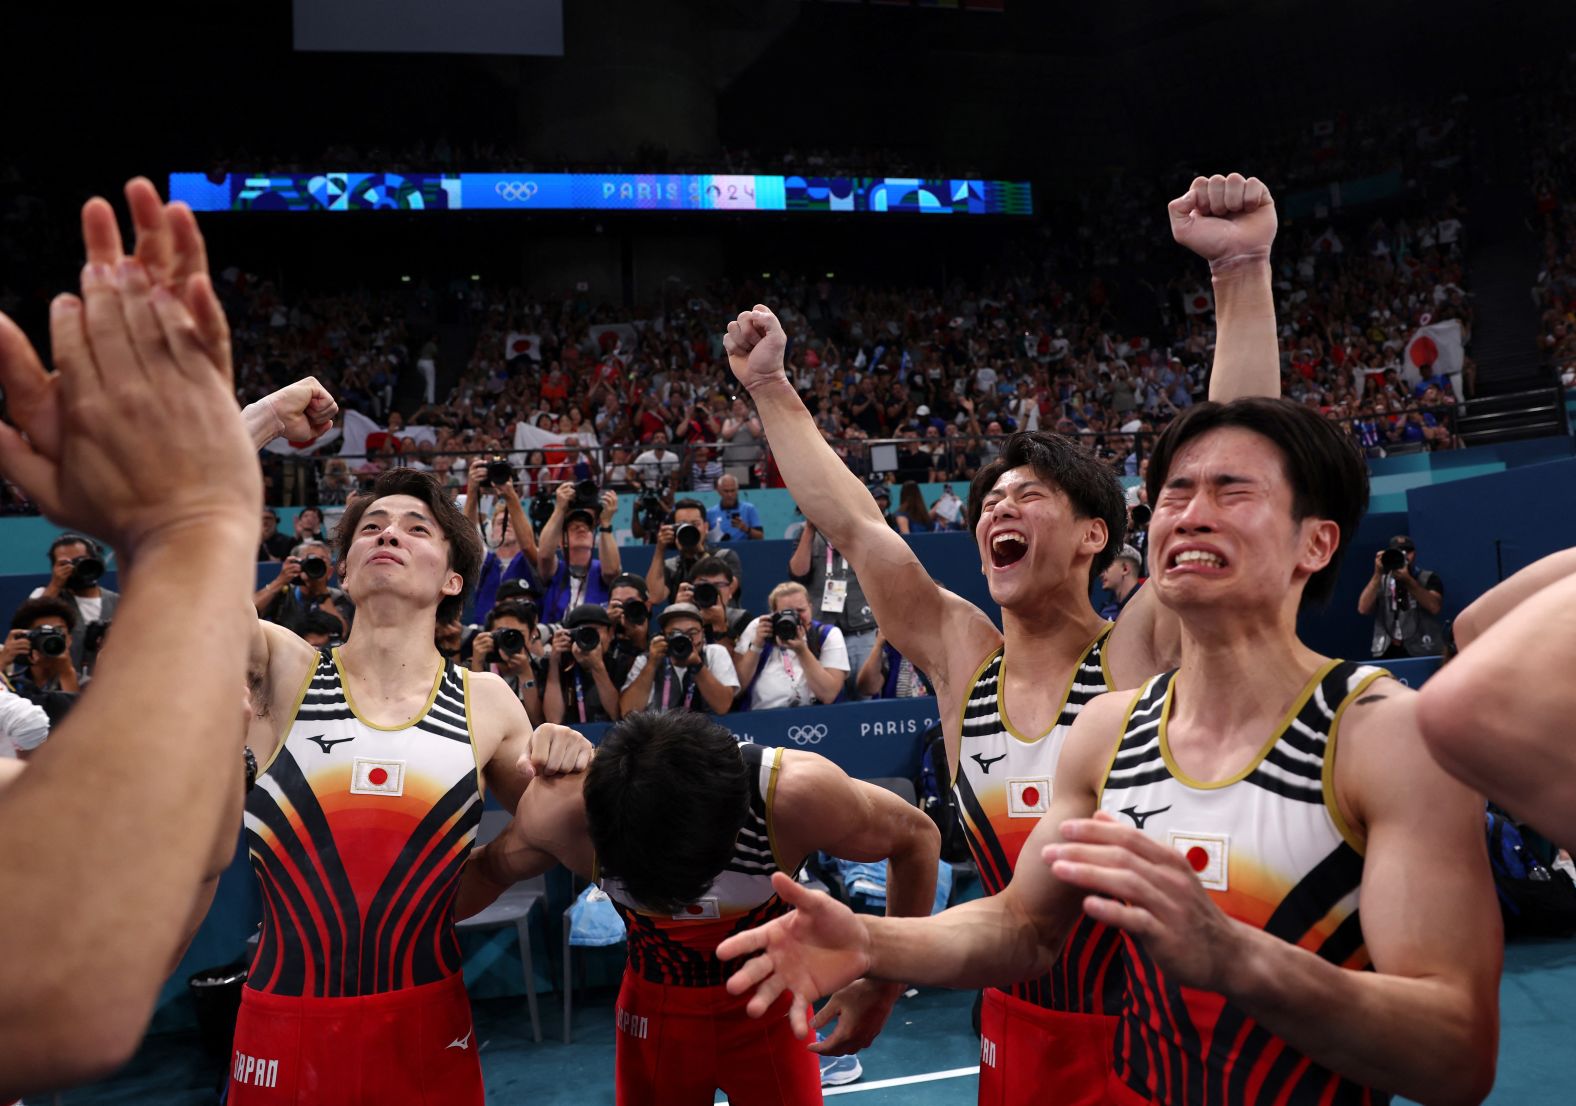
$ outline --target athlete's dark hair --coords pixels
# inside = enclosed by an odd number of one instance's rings
[[[1369,485],[1366,465],[1354,442],[1341,432],[1336,423],[1301,405],[1284,398],[1248,397],[1227,403],[1203,402],[1189,407],[1161,434],[1150,457],[1146,488],[1150,504],[1159,503],[1173,458],[1185,443],[1212,431],[1229,428],[1247,429],[1265,438],[1278,448],[1292,493],[1292,519],[1298,523],[1309,517],[1336,522],[1341,536],[1329,563],[1306,582],[1299,609],[1321,609],[1332,595],[1343,556],[1369,503]]]
[[[463,577],[460,594],[443,597],[437,608],[437,620],[442,623],[456,620],[464,607],[468,593],[475,586],[483,559],[481,540],[476,528],[454,504],[451,495],[436,476],[429,472],[407,468],[392,468],[379,476],[368,493],[350,499],[336,531],[334,545],[336,561],[342,566],[363,516],[369,506],[378,499],[396,495],[407,495],[422,501],[432,512],[434,520],[447,539],[449,547],[448,567]]]
[[[605,733],[587,773],[583,791],[590,836],[600,872],[621,881],[635,901],[649,911],[673,915],[701,897],[728,862],[749,810],[749,776],[733,734],[708,716],[687,709],[664,712],[644,711],[628,715]]]
[[[1103,519],[1109,532],[1105,547],[1091,560],[1090,581],[1107,568],[1123,545],[1127,514],[1123,488],[1112,467],[1095,456],[1092,451],[1067,436],[1044,432],[1018,432],[1007,439],[998,458],[978,471],[970,486],[967,517],[970,532],[975,530],[981,517],[984,500],[1003,473],[1027,465],[1043,480],[1060,489],[1069,499],[1077,517]]]

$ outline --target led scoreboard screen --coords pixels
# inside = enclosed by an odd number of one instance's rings
[[[891,177],[816,177],[765,175],[536,173],[405,173],[325,172],[315,174],[171,173],[169,198],[186,202],[196,211],[294,211],[591,210],[837,212],[991,215],[1032,215],[1032,190],[1028,181]]]

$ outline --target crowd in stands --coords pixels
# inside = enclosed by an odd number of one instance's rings
[[[1542,238],[1541,268],[1531,291],[1541,311],[1538,339],[1542,359],[1557,371],[1565,388],[1576,387],[1576,186],[1576,85],[1568,66],[1529,76],[1526,90],[1528,124],[1535,136],[1532,193],[1535,226]]]

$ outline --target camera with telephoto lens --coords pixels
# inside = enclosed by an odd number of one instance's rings
[[[622,606],[623,618],[626,624],[634,626],[644,625],[649,621],[650,609],[644,601],[637,599],[624,600]]]
[[[595,480],[585,479],[576,482],[574,486],[575,492],[572,506],[600,510],[601,505],[600,490]]]
[[[1387,548],[1380,553],[1380,564],[1382,569],[1387,572],[1393,572],[1405,566],[1406,562],[1405,552],[1397,548]]]
[[[793,610],[780,610],[772,614],[770,623],[773,635],[779,643],[786,644],[794,640],[799,634],[801,625],[799,613]]]
[[[102,558],[89,554],[71,559],[73,570],[65,585],[71,589],[88,588],[96,585],[105,572],[106,566]]]
[[[551,491],[543,488],[532,498],[529,509],[529,517],[533,526],[537,531],[541,531],[552,517],[555,509],[555,497]]]
[[[525,649],[525,637],[524,632],[518,629],[508,627],[494,630],[492,636],[496,654],[505,657],[512,657]]]
[[[659,494],[649,491],[640,495],[634,506],[634,516],[647,540],[654,542],[657,535],[666,519],[666,508]]]
[[[489,486],[500,487],[511,483],[514,478],[514,471],[511,464],[502,458],[486,462],[486,481]]]
[[[601,637],[598,628],[594,625],[580,625],[571,631],[572,642],[583,652],[588,653],[593,652],[601,643]]]
[[[699,527],[693,523],[684,523],[676,526],[674,533],[677,544],[684,549],[693,549],[699,546],[702,540],[702,535]]]
[[[707,582],[693,584],[692,589],[695,607],[704,610],[714,606],[719,602],[720,594],[717,585]]]
[[[65,632],[60,627],[45,625],[28,631],[27,639],[32,650],[48,657],[59,657],[65,654],[67,647]]]
[[[312,580],[322,580],[328,575],[328,564],[325,558],[318,556],[310,556],[300,560],[300,568],[303,575]]]
[[[694,643],[687,633],[674,631],[665,635],[669,658],[673,661],[679,663],[687,662],[691,657],[694,651]]]

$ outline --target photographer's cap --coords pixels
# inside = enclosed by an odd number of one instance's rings
[[[540,593],[528,585],[525,581],[518,579],[513,579],[502,582],[496,591],[495,602],[500,603],[507,600],[526,599],[540,603]]]
[[[672,617],[685,616],[693,618],[698,621],[702,621],[701,611],[695,605],[688,603],[674,603],[667,606],[658,617],[659,627],[665,630],[667,623]]]
[[[579,519],[584,520],[593,530],[598,527],[600,512],[600,507],[594,509],[586,506],[578,506],[571,509],[566,513],[564,525],[567,530],[569,524]]]
[[[608,591],[623,587],[628,587],[636,590],[643,600],[649,596],[647,581],[642,577],[632,573],[622,573],[614,579]]]
[[[570,610],[561,625],[567,629],[573,629],[583,625],[594,625],[612,627],[611,617],[603,607],[595,604],[581,604]]]

